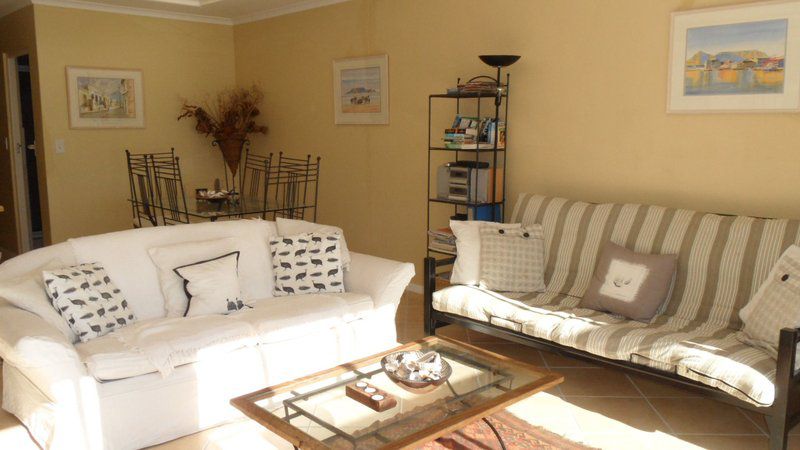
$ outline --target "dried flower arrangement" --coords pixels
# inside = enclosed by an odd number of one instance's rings
[[[249,88],[235,88],[222,91],[218,94],[215,103],[204,102],[203,104],[197,105],[184,101],[178,120],[185,118],[193,118],[197,121],[195,128],[198,133],[213,136],[215,145],[219,146],[225,160],[232,173],[236,174],[241,158],[242,148],[248,134],[258,133],[266,134],[267,130],[266,126],[256,124],[255,119],[260,113],[258,106],[264,98],[264,93],[255,85]]]

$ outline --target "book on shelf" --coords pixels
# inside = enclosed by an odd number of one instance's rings
[[[429,230],[428,232],[429,238],[429,248],[454,254],[456,253],[455,237],[452,231],[448,226],[444,228],[440,228],[436,230]]]
[[[444,140],[446,148],[455,149],[494,149],[495,134],[498,140],[498,148],[503,148],[505,144],[505,122],[499,122],[493,118],[487,117],[481,118],[456,115],[451,127],[444,130]]]

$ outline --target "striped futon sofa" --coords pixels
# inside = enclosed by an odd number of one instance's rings
[[[742,325],[738,312],[748,302],[784,250],[792,244],[800,243],[800,221],[719,215],[665,207],[634,204],[593,204],[561,198],[524,194],[518,199],[509,223],[542,224],[545,237],[545,291],[540,293],[497,293],[470,286],[453,285],[435,292],[437,272],[453,261],[425,258],[425,324],[428,335],[444,324],[453,323],[526,344],[628,368],[700,388],[725,401],[766,414],[773,448],[784,448],[787,429],[796,423],[800,391],[795,380],[795,349],[800,333],[793,329],[782,330],[778,355],[737,340]],[[603,242],[610,241],[638,252],[679,255],[678,269],[670,297],[649,324],[577,306],[588,286]]]

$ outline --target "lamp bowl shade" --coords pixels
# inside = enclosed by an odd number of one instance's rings
[[[479,58],[485,63],[490,66],[495,67],[504,67],[509,66],[513,64],[522,57],[519,55],[480,55]]]

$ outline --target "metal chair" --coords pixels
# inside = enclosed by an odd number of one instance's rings
[[[277,217],[305,220],[306,210],[313,209],[312,221],[316,221],[317,213],[318,186],[320,171],[320,156],[313,160],[310,155],[303,159],[284,156],[283,152],[280,152],[277,164],[272,167],[268,174],[267,182],[274,190],[275,211],[273,215],[273,219]]]
[[[154,201],[154,194],[153,181],[150,161],[151,155],[164,155],[169,153],[149,154],[132,154],[127,148],[125,151],[126,155],[131,195],[130,201],[132,206],[133,226],[136,228],[151,226],[158,226],[158,221]]]
[[[261,215],[262,219],[266,219],[266,211],[268,199],[268,178],[272,157],[272,152],[267,156],[263,156],[250,153],[249,147],[245,149],[245,155],[240,182],[240,194],[244,202],[244,198],[256,199],[262,204],[264,212]]]
[[[164,225],[170,225],[182,223],[190,223],[189,218],[184,187],[178,157],[174,157],[174,149],[172,158],[165,158],[151,157],[150,159],[153,176],[153,183],[155,187],[155,196],[157,208],[161,216]]]

